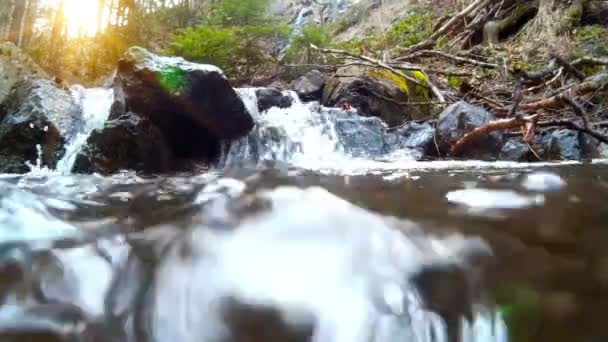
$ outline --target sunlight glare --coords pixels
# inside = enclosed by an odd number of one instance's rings
[[[88,36],[94,36],[97,32],[97,19],[98,9],[97,0],[64,0],[65,19],[67,23],[67,29],[69,37]]]

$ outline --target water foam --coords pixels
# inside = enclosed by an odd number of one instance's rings
[[[69,141],[65,147],[65,154],[58,162],[56,169],[60,174],[70,174],[76,160],[77,156],[93,130],[103,128],[104,124],[108,117],[111,106],[114,100],[114,93],[112,89],[100,88],[94,88],[86,89],[80,86],[72,86],[71,91],[75,99],[81,104],[83,113],[84,127]]]

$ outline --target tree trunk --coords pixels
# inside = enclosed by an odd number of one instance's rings
[[[4,0],[0,5],[0,41],[8,40],[9,38],[11,28],[13,20],[13,15],[15,7],[15,0]]]
[[[22,47],[25,28],[26,18],[28,13],[29,7],[29,2],[28,0],[24,0],[24,6],[20,20],[19,26],[19,30],[17,44],[18,47]]]
[[[98,4],[97,21],[97,28],[96,33],[99,34],[103,31],[103,26],[102,28],[103,22],[103,13],[105,6],[105,0],[98,0]]]

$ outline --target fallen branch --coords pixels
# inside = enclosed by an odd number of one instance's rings
[[[490,63],[479,61],[472,59],[450,54],[442,51],[436,50],[422,50],[417,52],[410,55],[400,57],[394,60],[399,62],[419,58],[425,56],[434,56],[441,57],[453,61],[457,63],[465,64],[469,64],[482,67],[491,68],[498,68],[497,64]]]
[[[553,57],[556,61],[559,64],[563,66],[566,71],[576,78],[581,81],[585,80],[586,76],[584,74],[571,64],[569,63],[560,56],[558,54],[554,54]]]
[[[435,46],[436,40],[451,30],[453,26],[460,22],[464,17],[468,15],[475,10],[479,8],[483,8],[487,6],[492,0],[475,0],[468,6],[450,19],[442,26],[437,30],[427,39],[418,44],[412,46],[405,50],[405,54],[410,54],[420,50],[429,48]]]
[[[584,57],[577,59],[571,63],[571,65],[578,68],[579,67],[586,65],[599,65],[608,66],[608,58],[601,58],[587,57]]]
[[[402,77],[415,84],[427,89],[430,89],[438,100],[441,102],[445,102],[445,98],[436,86],[431,83],[427,75],[427,84],[424,84],[413,77],[408,75],[381,61],[364,55],[357,55],[344,50],[332,49],[320,48],[312,44],[311,43],[311,48],[322,53],[338,54],[365,61],[373,64],[378,67],[388,70],[397,75]]]
[[[568,103],[570,96],[581,96],[602,90],[608,87],[608,72],[604,72],[585,79],[585,81],[573,87],[568,91],[563,91],[560,93],[551,97],[530,103],[525,103],[520,106],[521,110],[530,112],[548,108],[557,109],[561,108]]]
[[[482,136],[485,136],[495,131],[506,130],[518,128],[527,123],[536,123],[540,115],[536,114],[535,115],[522,117],[515,117],[507,119],[499,119],[488,123],[477,128],[466,134],[452,146],[450,154],[452,156],[457,156],[462,152],[463,148]]]

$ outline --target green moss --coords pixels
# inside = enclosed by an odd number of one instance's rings
[[[157,73],[158,80],[166,91],[173,93],[177,92],[183,89],[185,82],[185,72],[181,69],[177,67],[168,67]]]
[[[389,39],[394,43],[406,47],[414,45],[419,43],[430,36],[432,34],[433,24],[431,15],[427,13],[416,12],[412,12],[394,25],[389,31]]]
[[[588,26],[584,26],[577,29],[575,35],[575,40],[577,44],[577,47],[575,51],[575,57],[581,57],[587,55],[591,55],[599,57],[601,56],[605,56],[608,51],[608,27],[605,27],[597,25],[590,25]]]
[[[390,71],[382,69],[382,70],[373,69],[369,71],[369,76],[377,80],[382,81],[386,81],[390,82],[396,86],[409,95],[410,92],[407,80],[401,76],[398,75]]]
[[[450,75],[448,78],[448,86],[449,86],[455,89],[460,89],[460,87],[462,83],[462,81],[458,76]]]

